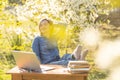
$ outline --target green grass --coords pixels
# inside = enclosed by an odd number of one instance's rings
[[[12,64],[11,64],[7,61],[3,59],[1,59],[0,62],[0,80],[11,80],[11,75],[9,74],[7,74],[5,73],[13,67]]]
[[[6,74],[6,70],[5,72],[3,68],[2,71],[0,68],[0,80],[11,80],[11,75],[10,74]]]

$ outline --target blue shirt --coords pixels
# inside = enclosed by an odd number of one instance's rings
[[[42,64],[46,64],[51,62],[58,61],[60,59],[59,52],[56,41],[53,41],[44,37],[37,36],[37,38],[36,36],[32,44],[32,48],[33,52],[35,52],[36,55]]]

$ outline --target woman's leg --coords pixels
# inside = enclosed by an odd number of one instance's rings
[[[65,55],[63,55],[63,57],[59,61],[54,61],[54,62],[52,62],[49,64],[66,65],[67,66],[69,61],[76,61],[76,60],[85,60],[85,58],[88,52],[88,50],[84,50],[84,51],[82,51],[82,47],[78,45],[72,54],[65,54]],[[82,52],[81,51],[82,51]]]
[[[67,54],[69,53],[65,54],[64,54],[60,60],[74,60],[74,59],[71,54]]]
[[[85,60],[85,58],[87,55],[88,54],[88,50],[87,49],[82,51],[80,60]]]
[[[87,57],[88,51],[87,49],[83,50],[82,47],[83,46],[78,45],[75,49],[72,54],[72,57],[76,60],[85,60],[86,55]]]
[[[80,60],[81,56],[82,46],[78,45],[75,49],[72,54],[72,57],[76,59],[76,60]]]
[[[71,54],[67,54],[63,55],[63,56],[59,61],[55,61],[48,64],[62,65],[67,66],[69,61],[72,61],[76,59],[73,59]]]

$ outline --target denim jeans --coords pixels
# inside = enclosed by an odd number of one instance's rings
[[[67,54],[63,55],[63,56],[60,60],[51,62],[48,64],[52,64],[63,65],[67,66],[68,62],[71,61],[75,60],[74,57],[73,59],[71,54]]]

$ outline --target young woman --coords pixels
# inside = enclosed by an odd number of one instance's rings
[[[36,55],[42,64],[52,64],[63,65],[67,65],[70,60],[80,60],[81,58],[81,51],[82,47],[78,45],[72,54],[66,54],[62,56],[64,57],[60,58],[59,54],[59,50],[57,44],[58,43],[54,40],[55,39],[51,37],[53,29],[53,25],[52,21],[45,19],[44,19],[40,22],[39,27],[39,28],[41,35],[42,36],[38,36],[36,37],[35,38],[33,42],[32,47],[33,53],[34,51]],[[82,59],[84,59],[83,57]],[[87,51],[86,52],[87,54]]]

